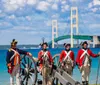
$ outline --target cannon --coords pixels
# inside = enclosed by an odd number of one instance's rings
[[[22,55],[21,62],[21,73],[20,74],[21,78],[22,82],[21,80],[21,85],[42,85],[42,80],[39,79],[38,75],[40,75],[40,74],[37,70],[38,67],[36,63],[37,63],[37,58],[36,60],[33,56],[33,58],[27,57],[25,54],[23,57]],[[80,82],[79,82],[74,79],[59,67],[59,55],[61,54],[57,54],[53,56],[54,64],[54,66],[57,68],[53,69],[52,70],[51,74],[52,78],[51,76],[53,83],[52,81],[53,84],[51,85],[61,85],[59,84],[64,85],[81,85]]]
[[[68,74],[63,70],[60,68],[59,58],[60,54],[57,54],[53,56],[54,64],[55,65],[57,66],[56,71],[54,68],[53,73],[54,81],[53,85],[59,85],[60,82],[61,84],[62,85],[81,85],[80,82],[79,82],[74,79]]]

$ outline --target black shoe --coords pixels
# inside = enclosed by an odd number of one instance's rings
[[[86,81],[86,85],[89,85],[88,81]]]
[[[86,81],[83,81],[82,84],[85,85],[86,85]]]
[[[24,85],[23,81],[21,81],[21,85]]]
[[[42,80],[38,79],[37,81],[38,85],[42,85]]]

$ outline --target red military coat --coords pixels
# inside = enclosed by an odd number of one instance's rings
[[[39,63],[40,69],[41,69],[43,65],[43,58],[41,57],[45,54],[44,53],[42,49],[38,54],[38,60],[41,62]],[[49,59],[50,66],[53,62],[53,60],[51,55],[49,51],[47,51],[47,56]]]
[[[76,63],[80,66],[82,66],[84,63],[84,58],[85,58],[83,53],[84,53],[85,50],[84,49],[80,49],[78,52],[76,59]],[[94,57],[94,58],[98,56],[97,54],[93,54],[91,50],[89,49],[87,49],[86,53],[90,56]]]
[[[61,63],[66,56],[67,56],[67,52],[64,50],[63,50],[60,55],[59,63],[60,61]],[[74,62],[74,52],[72,51],[70,51],[69,55],[70,59]]]

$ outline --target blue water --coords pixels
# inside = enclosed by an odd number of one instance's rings
[[[9,85],[9,74],[7,73],[6,62],[6,54],[7,50],[0,50],[0,85]],[[99,58],[91,58],[92,60],[91,72],[90,77],[90,83],[93,84],[95,83],[96,79],[97,70],[98,66],[98,62]],[[81,76],[79,71],[77,67],[76,66],[73,72],[73,78],[76,80],[81,81]],[[41,49],[25,49],[28,51],[32,53],[33,55],[33,56],[37,57],[38,53],[40,50]],[[52,56],[56,54],[61,52],[63,49],[49,49],[52,55]],[[94,48],[90,49],[94,52],[92,53],[96,53],[100,52],[100,49],[98,48],[96,48],[92,49]],[[76,55],[79,49],[73,48],[75,49],[71,49],[74,51],[75,54],[75,58],[76,56]],[[99,81],[98,81],[100,84],[100,74],[99,77]]]

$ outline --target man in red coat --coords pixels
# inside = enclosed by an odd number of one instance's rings
[[[66,44],[65,42],[64,47],[65,45],[65,50],[64,50],[61,52],[59,61],[61,65],[61,68],[65,71],[70,75],[72,75],[73,70],[74,66],[74,53],[70,48],[70,44]]]
[[[42,74],[43,78],[43,85],[51,85],[52,83],[50,80],[50,74],[53,62],[52,55],[51,57],[50,51],[47,50],[48,44],[47,43],[43,43],[42,45],[42,49],[38,54],[39,70]]]
[[[79,50],[77,56],[76,60],[76,64],[77,64],[80,70],[82,77],[82,81],[83,85],[88,85],[89,78],[91,63],[90,56],[94,57],[95,58],[99,56],[100,54],[93,54],[92,51],[88,48],[88,44],[85,40],[85,42],[83,42],[82,47],[83,48]]]

